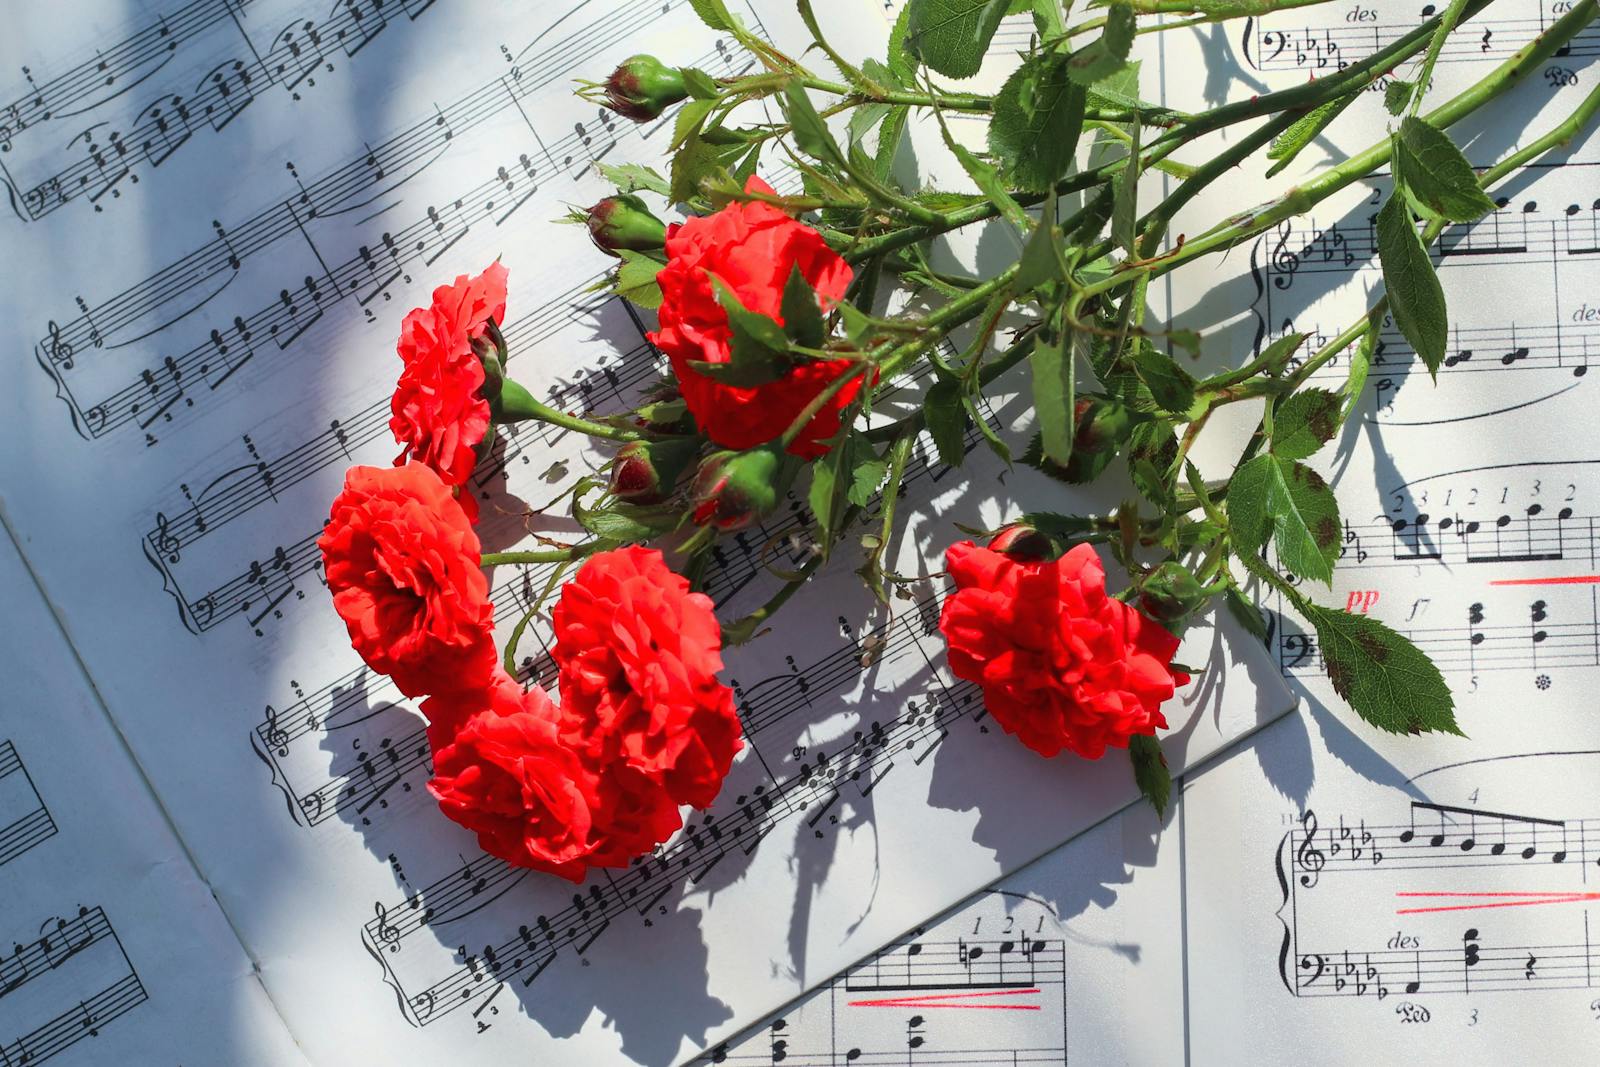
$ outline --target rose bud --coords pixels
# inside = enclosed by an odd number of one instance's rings
[[[1107,397],[1091,395],[1079,397],[1075,406],[1076,432],[1071,456],[1064,467],[1042,459],[1040,467],[1053,476],[1074,484],[1086,483],[1099,476],[1128,443],[1135,421],[1135,415],[1122,402]]]
[[[612,494],[627,503],[645,505],[660,503],[671,495],[680,477],[701,446],[701,440],[692,436],[655,441],[632,441],[619,450],[612,465],[610,487]]]
[[[646,122],[656,119],[671,105],[687,98],[689,94],[681,73],[651,56],[642,54],[629,57],[611,74],[604,84],[607,106],[615,112],[635,122]]]
[[[492,403],[499,397],[504,385],[504,365],[507,358],[507,349],[505,340],[495,320],[491,317],[485,320],[483,334],[471,340],[471,348],[484,368],[485,382],[480,391],[481,395]]]
[[[1208,597],[1194,576],[1182,565],[1173,560],[1159,565],[1140,585],[1140,606],[1147,615],[1156,620],[1169,625],[1190,615],[1204,604]]]
[[[702,526],[709,525],[721,530],[735,530],[745,527],[776,506],[779,495],[778,479],[782,460],[779,448],[770,445],[744,452],[721,451],[708,456],[699,466],[691,492],[694,508],[692,516],[694,522]]]
[[[1017,560],[1026,561],[1042,561],[1053,560],[1060,554],[1053,540],[1045,533],[1026,523],[1016,523],[1007,526],[996,532],[988,544],[988,548]]]
[[[587,227],[593,243],[603,251],[612,254],[619,250],[649,251],[663,249],[665,241],[666,225],[651,213],[640,198],[632,194],[620,193],[601,200],[587,211]]]

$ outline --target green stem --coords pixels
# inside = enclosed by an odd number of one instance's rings
[[[1203,255],[1229,248],[1305,211],[1390,161],[1392,142],[1387,137],[1366,150],[1333,167],[1265,207],[1220,225],[1159,260],[1127,268],[1160,276]],[[1590,2],[1577,6],[1481,80],[1426,116],[1428,122],[1442,129],[1451,126],[1516,85],[1587,26],[1600,12],[1600,5]],[[1085,296],[1110,288],[1127,279],[1117,275],[1085,288]]]
[[[1412,90],[1410,108],[1412,115],[1416,115],[1428,90],[1434,68],[1446,39],[1455,28],[1466,0],[1451,0],[1443,14],[1441,23],[1431,40],[1416,83]]]
[[[502,392],[492,406],[496,423],[509,423],[536,420],[596,437],[620,441],[640,440],[641,434],[623,428],[597,423],[558,411],[537,400],[521,385],[508,379],[503,384]]]
[[[920,321],[919,325],[923,331],[938,334],[932,341],[924,338],[906,343],[890,351],[879,364],[881,381],[887,382],[902,370],[906,364],[920,355],[953,327],[979,314],[994,294],[1011,285],[1019,271],[1020,263],[1015,263],[1005,270],[939,308]]]
[[[516,551],[483,554],[480,558],[480,566],[485,567],[504,565],[560,563],[573,560],[593,552],[597,542],[590,542],[583,545],[570,546],[566,548]]]
[[[848,101],[931,107],[935,106],[954,111],[986,112],[992,110],[994,97],[972,94],[921,93],[886,89],[871,82],[853,86],[804,75],[794,80],[807,88],[844,97]]]
[[[1024,361],[1032,352],[1037,336],[1031,333],[1018,341],[999,357],[983,366],[979,373],[980,387],[988,385],[1002,374]],[[877,443],[893,440],[907,433],[914,434],[922,429],[924,422],[924,412],[921,408],[897,421],[881,425],[865,431],[865,435],[870,442]]]

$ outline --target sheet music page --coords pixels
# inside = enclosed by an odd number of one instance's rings
[[[1583,1062],[1595,1046],[1600,987],[1600,846],[1593,680],[1600,663],[1600,613],[1596,612],[1594,375],[1600,254],[1600,140],[1590,133],[1489,192],[1500,209],[1476,224],[1448,227],[1432,250],[1449,306],[1449,350],[1435,383],[1388,321],[1344,437],[1316,460],[1337,489],[1345,543],[1332,590],[1307,586],[1312,598],[1376,617],[1409,636],[1445,671],[1466,738],[1387,736],[1362,723],[1331,694],[1312,629],[1280,614],[1272,645],[1281,668],[1309,698],[1305,710],[1265,731],[1244,748],[1186,778],[1182,801],[1191,1061],[1458,1062]],[[1205,320],[1229,318],[1258,343],[1301,330],[1318,346],[1358,319],[1381,291],[1372,217],[1390,185],[1382,175],[1230,255],[1234,279],[1200,292],[1174,287],[1174,304]],[[1188,85],[1210,102],[1280,88],[1359,59],[1417,25],[1416,6],[1365,1],[1312,7],[1255,19],[1240,36],[1163,34],[1168,104],[1178,105],[1177,72],[1206,63],[1207,81]],[[1593,24],[1511,95],[1451,131],[1475,166],[1484,168],[1539,134],[1591,89],[1600,42]],[[1425,107],[1444,101],[1509,57],[1572,5],[1494,6],[1447,42]],[[1352,154],[1387,135],[1381,88],[1351,107],[1318,144],[1318,152]],[[1348,353],[1316,375],[1335,390],[1349,374]],[[1248,198],[1263,201],[1291,185],[1298,167]]]
[[[698,24],[686,0],[579,0],[559,6],[456,0],[194,2],[110,13],[88,2],[14,11],[0,70],[28,69],[6,98],[1,158],[14,216],[3,223],[12,264],[0,309],[13,375],[0,431],[3,513],[151,784],[260,970],[266,990],[313,1062],[433,1063],[445,1054],[664,1065],[691,1056],[1135,799],[1124,764],[1042,760],[987,726],[975,692],[943,671],[935,582],[883,614],[844,568],[797,599],[783,630],[726,656],[749,743],[719,802],[653,858],[578,888],[498,864],[438,813],[423,787],[430,769],[420,722],[386,681],[362,669],[327,601],[314,542],[346,465],[392,460],[386,421],[399,317],[439,283],[502,256],[512,274],[507,333],[517,374],[566,410],[618,410],[656,369],[642,323],[625,305],[588,290],[606,268],[580,230],[551,220],[603,194],[594,161],[647,161],[664,153],[672,120],[636,128],[572,97],[572,85],[643,49],[728,74],[746,60]],[[1170,706],[1166,756],[1177,769],[1286,710],[1291,700],[1258,646],[1194,629],[1179,656],[1207,673]],[[520,428],[478,475],[486,548],[507,549],[535,532],[571,534],[563,510],[541,511],[600,459],[559,431]],[[928,518],[898,551],[930,572],[958,522],[992,524],[1005,517],[992,487],[1010,474],[980,448],[959,472],[938,465],[928,447],[906,477]],[[763,567],[803,523],[798,499],[764,526],[724,541],[707,589],[721,603],[758,603],[775,582]],[[827,11],[863,53],[881,52],[887,28],[868,2]],[[545,572],[494,575],[501,634],[522,614]],[[802,41],[792,4],[734,5],[780,43]],[[523,643],[525,678],[549,686],[553,672],[537,622]]]
[[[1140,803],[1086,832],[1050,854],[836,975],[812,993],[731,1040],[704,1051],[695,1064],[762,1065],[782,1064],[897,1065],[1159,1064],[1182,1062],[1184,1034],[1181,1014],[1183,967],[1177,832]]]
[[[7,591],[0,631],[0,675],[6,679],[6,698],[0,702],[0,1066],[18,1067],[51,1061],[88,1065],[212,1063],[281,1067],[307,1063],[272,1006],[229,924],[168,825],[9,538],[0,534],[0,587]]]

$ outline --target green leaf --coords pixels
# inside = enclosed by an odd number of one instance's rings
[[[1442,732],[1462,736],[1455,719],[1451,694],[1437,666],[1409,640],[1373,618],[1303,602],[1297,605],[1316,629],[1319,648],[1334,688],[1364,720],[1390,733]]]
[[[713,145],[697,137],[691,137],[685,145],[673,154],[670,169],[670,182],[667,196],[674,204],[687,202],[699,193],[701,181],[719,172],[741,149],[734,147]]]
[[[1140,156],[1140,124],[1135,123],[1130,126],[1131,140],[1127,165],[1115,180],[1115,190],[1111,223],[1112,238],[1130,257],[1137,257],[1137,192],[1139,172],[1138,167]]]
[[[1009,193],[994,167],[980,159],[953,137],[941,113],[935,110],[935,117],[940,127],[944,142],[982,193],[1020,232],[1030,228],[1031,221],[1024,210]]]
[[[962,395],[962,402],[967,414],[990,449],[1008,466],[1013,462],[1010,449],[978,407],[977,401],[972,393],[968,392]]]
[[[1117,72],[1126,63],[1135,36],[1136,18],[1131,4],[1117,0],[1109,5],[1106,14],[1106,24],[1099,39],[1073,52],[1068,60],[1068,72],[1071,79],[1084,85],[1089,85]]]
[[[795,144],[804,152],[821,161],[843,168],[845,164],[845,158],[833,136],[809,99],[804,87],[794,82],[789,82],[784,92],[786,114],[791,124]]]
[[[1147,345],[1136,345],[1129,354],[1135,373],[1148,388],[1155,402],[1168,412],[1180,415],[1186,414],[1195,403],[1196,380],[1167,355]]]
[[[1080,246],[1092,244],[1100,235],[1109,220],[1114,209],[1115,195],[1115,183],[1104,183],[1093,199],[1084,207],[1082,216],[1070,240],[1070,244]]]
[[[808,506],[818,524],[824,544],[832,541],[834,503],[837,497],[834,466],[832,456],[825,456],[811,463],[811,481],[808,493]]]
[[[1317,387],[1296,392],[1280,402],[1275,411],[1270,450],[1282,459],[1303,459],[1314,454],[1336,434],[1341,420],[1339,395]]]
[[[1226,605],[1233,617],[1251,634],[1264,643],[1269,640],[1268,630],[1259,609],[1245,597],[1237,587],[1229,586],[1225,591],[1224,597]]]
[[[721,278],[707,272],[717,299],[728,316],[736,347],[741,336],[774,352],[784,352],[788,346],[788,338],[776,321],[766,315],[748,310],[733,291]]]
[[[1013,182],[1022,190],[1045,191],[1071,170],[1082,127],[1087,92],[1084,86],[1075,83],[1067,76],[1066,59],[1057,53],[1041,53],[1028,57],[1007,80],[995,100],[987,137],[990,151],[1003,162]]]
[[[1345,109],[1362,94],[1356,91],[1325,103],[1305,114],[1275,138],[1270,144],[1266,156],[1278,162],[1266,172],[1266,177],[1273,177],[1284,169]]]
[[[1267,508],[1270,482],[1274,476],[1275,460],[1270,455],[1261,454],[1239,466],[1229,481],[1226,502],[1233,547],[1239,555],[1259,555],[1271,533]]]
[[[916,68],[911,55],[906,46],[906,36],[908,32],[911,10],[916,4],[902,7],[889,35],[886,60],[887,69],[892,77],[892,83],[901,88],[912,88],[916,81]]]
[[[599,163],[599,170],[605,179],[616,186],[620,193],[630,193],[643,189],[665,196],[670,192],[670,186],[666,179],[652,168],[638,164],[614,165]]]
[[[797,343],[806,348],[820,348],[827,336],[817,294],[801,273],[799,265],[794,264],[783,293],[780,311],[783,321],[783,331]]]
[[[1259,553],[1270,533],[1281,565],[1293,573],[1327,583],[1331,581],[1333,565],[1340,551],[1341,529],[1336,499],[1324,480],[1307,466],[1265,453],[1240,466],[1229,483],[1227,505],[1236,550],[1242,553]]]
[[[1435,378],[1445,357],[1448,338],[1446,299],[1431,260],[1417,232],[1403,197],[1391,196],[1380,211],[1377,220],[1377,243],[1390,311],[1397,327]]]
[[[954,78],[968,78],[978,72],[993,36],[1008,8],[1009,0],[909,0],[905,48],[939,73]]]
[[[1423,120],[1409,116],[1402,120],[1399,132],[1393,139],[1393,165],[1397,183],[1424,215],[1456,222],[1472,222],[1495,210],[1495,205],[1483,190],[1471,165],[1447,134]]]
[[[675,151],[686,144],[700,133],[708,116],[715,106],[714,101],[704,100],[691,100],[680,108],[674,121],[674,132],[668,147],[669,151]]]
[[[1351,361],[1348,377],[1342,391],[1345,398],[1343,410],[1340,415],[1341,422],[1348,418],[1359,400],[1367,378],[1379,338],[1380,323],[1376,318],[1369,321],[1367,330],[1363,334]]]
[[[716,31],[728,31],[734,28],[734,20],[727,10],[722,0],[690,0],[690,5],[707,27]]]
[[[1414,83],[1398,79],[1393,79],[1385,86],[1384,95],[1384,105],[1389,114],[1397,116],[1405,109],[1415,89]]]
[[[924,422],[942,462],[951,467],[959,467],[965,458],[965,427],[966,413],[962,400],[963,395],[960,381],[944,380],[932,384],[924,400]]]
[[[1157,739],[1152,735],[1135,734],[1129,738],[1128,748],[1134,772],[1134,776],[1142,796],[1150,802],[1160,816],[1164,816],[1169,801],[1171,788],[1171,775]]]
[[[1027,293],[1039,286],[1061,279],[1060,235],[1053,223],[1056,213],[1056,198],[1053,192],[1043,205],[1040,219],[1021,252],[1015,286],[1018,293]]]
[[[1071,459],[1075,432],[1074,412],[1075,404],[1075,368],[1068,334],[1053,330],[1042,331],[1029,358],[1032,371],[1032,394],[1039,425],[1043,457],[1064,468]]]
[[[718,98],[719,92],[716,82],[711,76],[696,68],[690,67],[684,67],[678,69],[683,78],[685,86],[691,96],[699,100],[714,100]]]
[[[662,267],[661,263],[641,253],[630,250],[620,250],[618,254],[622,261],[618,269],[615,289],[618,294],[637,306],[650,310],[659,308],[663,296],[655,278]]]
[[[851,476],[851,482],[846,491],[846,498],[850,503],[863,508],[867,506],[882,485],[887,474],[888,465],[886,460],[873,456],[855,461]]]

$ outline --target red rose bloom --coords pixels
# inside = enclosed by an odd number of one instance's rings
[[[828,306],[842,299],[853,275],[849,265],[826,245],[820,234],[769,203],[734,203],[713,214],[669,226],[665,243],[669,263],[657,275],[662,292],[658,330],[648,336],[669,358],[688,409],[703,432],[718,445],[733,450],[747,450],[778,437],[825,387],[855,365],[849,360],[805,361],[778,380],[753,387],[726,386],[691,369],[690,361],[721,363],[731,360],[729,320],[712,287],[711,274],[721,280],[747,309],[783,322],[780,312],[783,291],[795,266]],[[811,459],[828,452],[824,441],[839,431],[839,412],[855,398],[863,375],[842,388],[788,447],[792,454]],[[766,183],[752,175],[745,191],[774,192]]]
[[[1055,756],[1063,747],[1092,760],[1102,756],[1107,746],[1125,747],[1133,734],[1151,734],[1167,725],[1159,705],[1190,679],[1168,667],[1179,642],[1175,636],[1105,592],[1105,568],[1090,545],[1078,544],[1059,560],[1021,561],[963,540],[947,549],[946,563],[957,589],[944,602],[940,625],[948,643],[950,668],[959,677],[980,684],[987,708],[1002,728],[1042,755]]]
[[[674,801],[704,808],[713,800],[742,742],[732,691],[715,677],[722,667],[720,629],[708,597],[688,591],[688,580],[668,569],[660,552],[635,546],[593,555],[563,589],[553,613],[556,660],[564,709],[564,735],[592,764],[604,766],[617,761],[659,780]]]
[[[459,276],[454,283],[435,289],[430,307],[413,309],[403,320],[397,350],[404,364],[392,399],[390,429],[403,447],[396,464],[415,458],[433,468],[448,486],[464,486],[476,463],[476,450],[486,435],[490,421],[490,405],[481,394],[486,372],[471,344],[484,336],[488,319],[503,320],[506,300],[506,267],[495,261],[478,277]]]
[[[429,698],[421,707],[429,718],[428,735],[434,751],[435,776],[428,787],[448,817],[476,833],[482,849],[511,863],[546,871],[579,883],[593,867],[622,868],[670,837],[683,825],[678,806],[658,781],[620,761],[598,766],[584,759],[578,749],[562,738],[565,714],[537,687],[524,694],[516,680],[499,669],[486,691]]]
[[[336,610],[345,621],[353,647],[374,670],[389,676],[408,697],[483,688],[496,662],[487,579],[479,568],[480,545],[470,523],[449,489],[430,468],[415,462],[397,468],[351,467],[318,544]]]
[[[434,749],[434,776],[427,786],[447,817],[476,833],[482,849],[515,865],[539,869],[579,883],[584,878],[593,849],[595,776],[581,765],[578,755],[558,740],[559,711],[542,689],[535,687],[524,694],[515,680],[501,672],[479,702],[485,705],[463,716],[460,702],[435,698],[425,703],[424,710],[435,716],[448,704],[447,718],[429,723],[430,739],[438,728],[454,724],[450,742]]]

